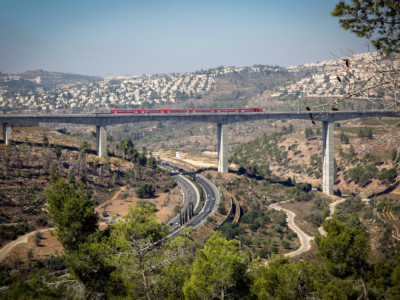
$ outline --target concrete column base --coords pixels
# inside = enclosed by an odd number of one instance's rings
[[[96,126],[97,140],[97,155],[100,157],[104,157],[108,156],[107,149],[107,135],[106,126]]]
[[[228,167],[228,132],[227,125],[225,124],[218,123],[217,127],[218,149],[218,172],[223,173],[227,173],[229,172]]]
[[[3,123],[3,142],[7,145],[9,144],[12,138],[12,124],[8,123]]]
[[[324,121],[323,124],[323,179],[322,190],[325,194],[332,195],[334,192],[334,155],[333,157],[334,149],[334,138],[333,134],[334,128],[334,122],[330,122]]]

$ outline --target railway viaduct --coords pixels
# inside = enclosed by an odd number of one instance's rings
[[[334,182],[334,155],[333,138],[334,122],[351,119],[375,117],[381,118],[385,117],[400,118],[400,111],[355,111],[333,112],[311,112],[269,112],[231,113],[170,113],[166,114],[162,113],[140,114],[78,114],[44,115],[39,114],[31,115],[0,115],[0,121],[3,125],[3,141],[8,144],[12,135],[12,124],[47,123],[70,123],[96,126],[97,138],[97,152],[100,157],[107,156],[107,126],[128,123],[160,121],[170,120],[215,123],[217,124],[218,151],[218,171],[222,173],[228,173],[228,133],[227,124],[250,121],[270,119],[297,119],[310,120],[321,121],[323,125],[322,135],[323,133],[323,177],[322,188],[324,193],[329,194],[333,194]]]

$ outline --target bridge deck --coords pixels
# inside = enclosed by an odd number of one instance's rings
[[[391,117],[400,118],[400,111],[378,111],[350,111],[336,112],[332,111],[328,112],[261,112],[235,113],[161,113],[139,114],[61,114],[53,115],[49,114],[11,115],[0,115],[0,123],[70,123],[103,126],[128,123],[151,121],[163,121],[171,119],[181,121],[209,122],[225,124],[258,120],[273,119],[297,119],[310,120],[310,113],[314,121],[325,121],[332,122],[350,119],[376,117]]]

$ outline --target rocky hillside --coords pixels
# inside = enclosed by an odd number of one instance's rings
[[[397,179],[399,156],[397,152],[400,142],[396,138],[399,132],[396,125],[398,121],[394,120],[363,119],[337,123],[334,132],[335,142],[334,140],[335,150],[334,156],[336,165],[335,172],[335,189],[340,189],[341,192],[352,192],[365,197],[380,192],[397,185]],[[321,128],[310,123],[306,130],[298,131],[292,124],[281,124],[280,130],[270,135],[264,134],[247,143],[237,146],[230,154],[230,161],[241,166],[248,172],[265,176],[278,176],[282,178],[290,178],[297,182],[308,182],[317,188],[321,186],[322,168],[322,147]]]

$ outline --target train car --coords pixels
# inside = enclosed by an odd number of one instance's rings
[[[126,113],[133,114],[145,113],[148,111],[144,109],[135,109],[133,110],[111,110],[111,113],[114,114]]]
[[[211,111],[211,109],[194,109],[194,112],[197,113],[210,113]]]
[[[173,109],[172,108],[171,113],[187,113],[187,109]]]
[[[261,112],[264,110],[261,108],[212,108],[208,109],[144,109],[122,110],[111,110],[111,114],[121,114],[119,113],[128,114],[138,114],[167,113],[184,113],[188,114],[197,113],[236,113],[257,112]]]
[[[112,112],[108,110],[107,111],[105,110],[94,110],[93,109],[92,114],[98,115],[96,114],[111,114]]]

